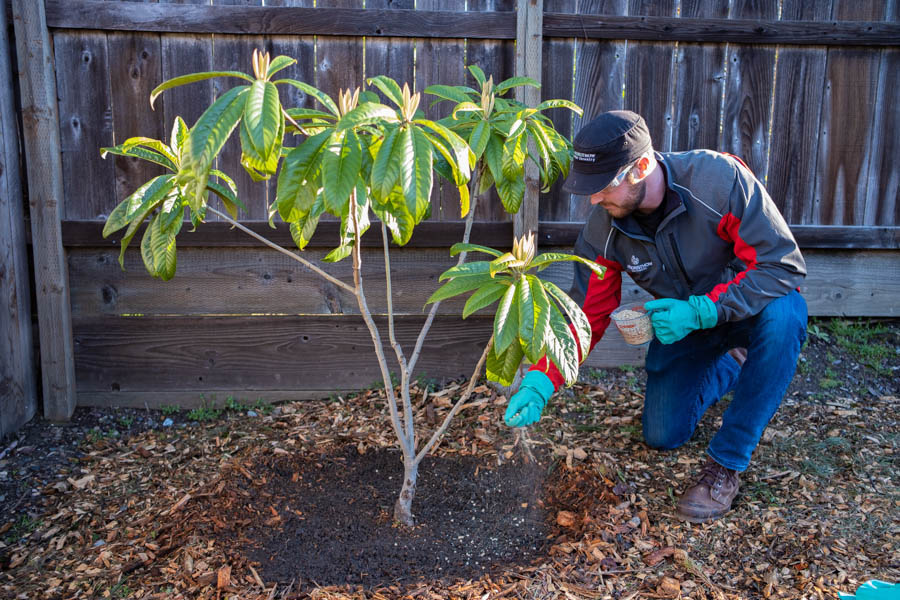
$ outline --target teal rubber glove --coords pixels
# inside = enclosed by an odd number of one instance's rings
[[[536,370],[527,372],[524,377],[517,393],[513,395],[509,402],[504,418],[505,423],[511,427],[522,427],[530,425],[538,421],[544,407],[554,391],[554,385],[545,373]]]
[[[838,593],[840,600],[897,600],[900,596],[900,584],[895,584],[877,580],[869,580],[857,589],[855,595],[852,594]]]
[[[718,317],[715,305],[706,295],[701,296],[690,296],[687,301],[666,298],[650,301],[644,304],[644,308],[649,312],[656,337],[662,344],[669,344],[679,341],[693,331],[714,327],[718,321]]]

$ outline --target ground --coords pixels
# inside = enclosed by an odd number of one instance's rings
[[[529,598],[612,598],[833,598],[872,578],[900,582],[900,487],[898,483],[900,321],[813,321],[797,373],[786,398],[756,452],[733,512],[713,524],[693,525],[674,519],[674,501],[700,464],[725,402],[710,410],[690,443],[670,453],[651,450],[640,439],[643,369],[585,370],[578,385],[554,398],[541,421],[523,437],[500,423],[506,399],[484,385],[456,420],[434,458],[423,464],[414,510],[419,522],[413,530],[392,525],[389,515],[401,474],[380,390],[322,400],[273,406],[230,399],[219,409],[145,411],[78,409],[70,427],[53,426],[37,419],[0,443],[0,598]],[[445,413],[462,385],[429,386],[422,381],[415,395],[418,418],[427,430]]]

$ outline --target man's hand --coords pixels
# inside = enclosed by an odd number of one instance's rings
[[[518,392],[510,400],[504,418],[505,423],[511,427],[521,427],[533,424],[538,421],[545,405],[554,391],[554,385],[547,375],[537,370],[527,372],[523,379]]]
[[[650,301],[644,304],[644,308],[649,312],[656,336],[662,344],[671,344],[682,339],[694,330],[714,327],[719,319],[714,303],[706,295],[701,296],[690,296],[687,301],[666,298]]]

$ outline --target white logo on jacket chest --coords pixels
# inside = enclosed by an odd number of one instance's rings
[[[634,273],[638,272],[642,272],[648,269],[654,264],[650,261],[644,263],[640,263],[640,259],[633,255],[632,255],[630,260],[630,264],[626,265],[626,269],[630,272]]]

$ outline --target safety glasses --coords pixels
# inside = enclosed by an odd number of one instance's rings
[[[601,191],[605,191],[613,189],[617,187],[622,184],[628,174],[636,163],[634,163],[629,165],[614,177],[614,179]]]

